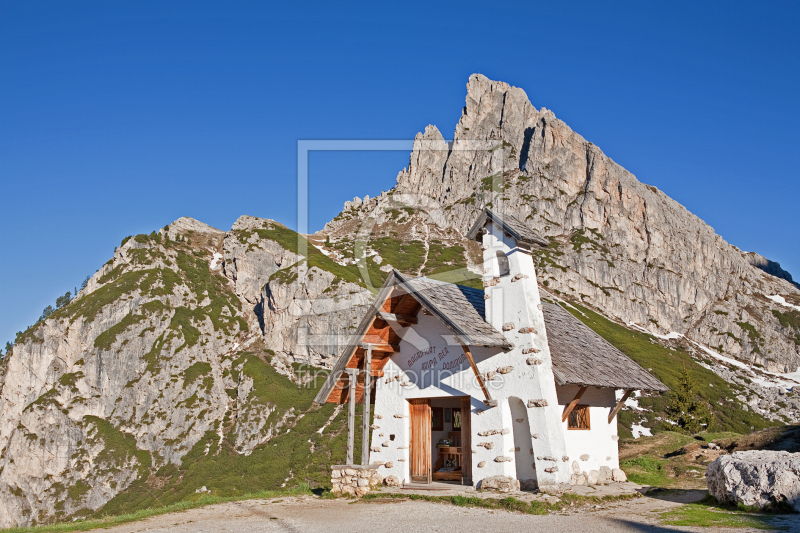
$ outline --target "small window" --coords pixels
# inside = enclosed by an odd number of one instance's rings
[[[499,276],[505,276],[510,274],[510,268],[508,258],[505,253],[500,250],[496,251],[496,257],[498,262]]]
[[[568,430],[590,430],[590,411],[588,405],[577,405],[570,414],[568,418]]]

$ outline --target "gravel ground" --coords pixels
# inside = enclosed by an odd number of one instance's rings
[[[309,497],[300,497],[226,503],[189,511],[158,516],[140,522],[114,527],[107,530],[114,533],[157,532],[184,533],[225,531],[247,533],[263,532],[344,533],[381,533],[440,532],[444,533],[509,531],[516,533],[535,531],[575,533],[694,531],[708,533],[737,532],[744,533],[746,528],[688,528],[658,525],[657,514],[682,504],[647,497],[578,512],[537,516],[494,510],[458,507],[453,505],[410,500],[387,503],[350,501],[342,499],[326,500]],[[779,523],[788,528],[783,531],[800,532],[800,521],[793,517],[788,517]]]

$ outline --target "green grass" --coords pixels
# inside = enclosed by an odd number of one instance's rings
[[[90,440],[94,442],[102,440],[105,448],[96,456],[96,463],[118,466],[122,464],[130,457],[136,457],[139,464],[140,474],[145,474],[152,462],[150,451],[137,449],[134,435],[122,432],[106,420],[93,416],[86,416],[83,420],[85,424],[94,424],[98,431]]]
[[[666,461],[661,459],[649,456],[642,456],[634,458],[620,461],[620,468],[624,470],[627,476],[630,481],[644,486],[661,487],[666,487],[672,485],[672,480],[669,479],[667,470],[665,469]]]
[[[770,530],[783,529],[776,516],[766,514],[740,510],[719,504],[713,497],[708,497],[700,502],[685,505],[678,508],[659,514],[660,522],[665,525],[703,527],[737,527]]]
[[[158,300],[154,300],[143,305],[140,313],[132,312],[126,315],[121,321],[99,335],[95,339],[94,346],[103,350],[109,350],[120,334],[130,327],[135,325],[142,321],[150,314],[163,310],[164,306],[162,302]]]
[[[781,312],[776,310],[772,310],[773,314],[780,322],[783,327],[787,328],[791,328],[800,331],[800,311],[795,310],[791,310],[786,313]]]
[[[255,229],[251,231],[256,233],[263,239],[273,240],[286,249],[300,256],[301,248],[305,249],[304,257],[307,261],[308,268],[316,267],[334,274],[337,279],[363,286],[366,285],[357,266],[353,265],[349,266],[340,265],[320,251],[297,232],[281,226],[273,224],[270,228]],[[373,280],[373,285],[380,285],[385,278],[385,274],[376,269],[370,272],[371,276],[377,276],[376,271],[384,275]]]
[[[704,441],[709,443],[718,441],[724,439],[729,439],[741,436],[742,434],[734,432],[726,432],[706,432],[698,434],[696,437],[700,438]]]
[[[772,313],[779,321],[782,327],[793,330],[796,336],[792,339],[796,345],[800,345],[800,312],[796,310],[793,310],[783,313],[777,310],[773,310]]]
[[[195,381],[203,377],[203,388],[209,389],[213,383],[213,377],[211,376],[212,368],[210,364],[206,362],[196,362],[185,370],[184,375],[184,381],[183,388],[185,389],[195,382]]]
[[[589,228],[579,230],[571,236],[570,241],[572,243],[574,251],[581,252],[584,246],[591,251],[597,251],[603,254],[610,254],[610,250],[605,246],[597,241],[603,239],[602,235],[596,230]],[[591,236],[587,235],[588,230]]]
[[[291,489],[276,491],[263,491],[237,496],[225,496],[201,495],[165,506],[158,506],[120,515],[106,516],[94,519],[74,522],[30,527],[20,527],[1,529],[0,533],[55,533],[83,531],[88,531],[101,528],[105,529],[110,527],[143,520],[150,517],[176,512],[181,512],[221,503],[257,499],[268,499],[313,494],[307,485],[301,485]]]
[[[655,376],[671,389],[676,388],[684,365],[697,386],[696,390],[699,396],[710,406],[714,416],[714,421],[711,429],[715,431],[726,431],[744,434],[750,433],[752,428],[757,430],[782,424],[778,422],[771,422],[751,412],[745,411],[739,401],[734,399],[739,392],[730,384],[712,371],[703,367],[691,358],[690,354],[680,349],[672,349],[658,344],[652,336],[631,330],[577,304],[573,307],[565,306],[567,310],[609,342]],[[640,406],[651,408],[655,415],[665,416],[665,396],[640,399]],[[673,428],[663,425],[654,427],[657,432]]]

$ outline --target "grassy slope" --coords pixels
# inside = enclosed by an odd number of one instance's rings
[[[768,530],[786,530],[787,523],[797,519],[792,515],[777,516],[744,509],[740,509],[727,505],[721,504],[711,497],[708,497],[704,500],[696,503],[688,504],[660,514],[661,523],[666,525],[700,527],[723,527],[746,528]]]
[[[658,344],[652,336],[631,330],[579,305],[573,303],[574,307],[564,306],[567,310],[608,341],[639,364],[672,389],[677,385],[680,374],[684,365],[697,384],[697,393],[712,409],[714,416],[714,423],[710,430],[745,433],[771,426],[783,425],[777,422],[769,422],[758,415],[744,410],[741,403],[734,397],[741,392],[737,386],[729,383],[711,371],[698,364],[686,351],[666,347]],[[669,428],[669,425],[655,423],[657,417],[666,418],[664,413],[665,397],[639,398],[639,405],[653,410],[652,414],[648,415],[648,420],[656,431]],[[624,415],[621,419],[620,434],[624,436],[630,436],[630,428],[624,426]]]
[[[98,512],[97,516],[122,514],[157,506],[170,505],[187,499],[191,500],[201,498],[195,491],[203,486],[207,487],[215,497],[237,497],[262,491],[307,485],[313,488],[329,485],[329,465],[345,463],[346,435],[346,414],[343,410],[322,433],[318,432],[334,414],[334,406],[330,404],[318,407],[312,406],[312,400],[324,380],[324,376],[307,386],[302,386],[279,374],[268,364],[250,354],[240,354],[239,360],[234,362],[234,368],[242,359],[248,359],[242,371],[254,379],[255,397],[252,402],[275,405],[277,416],[281,416],[289,408],[294,407],[297,417],[276,436],[258,447],[248,457],[234,452],[234,433],[226,433],[221,440],[214,431],[209,431],[184,459],[181,467],[169,466],[163,467],[156,473],[157,479],[139,479],[127,490],[116,497]],[[307,371],[300,366],[296,370],[299,377]],[[356,461],[360,461],[360,446],[356,446]],[[361,439],[358,430],[355,439]]]

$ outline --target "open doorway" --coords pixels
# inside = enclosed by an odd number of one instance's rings
[[[448,397],[444,398],[419,399],[409,400],[411,415],[411,482],[446,481],[460,483],[471,482],[471,456],[465,456],[465,450],[470,450],[470,404],[469,397]]]

